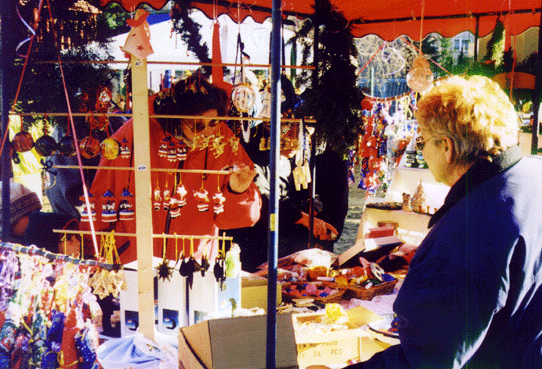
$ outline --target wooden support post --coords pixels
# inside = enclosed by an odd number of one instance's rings
[[[151,200],[151,179],[149,121],[147,75],[147,63],[145,59],[140,60],[131,55],[133,116],[134,144],[134,164],[136,223],[137,245],[139,320],[139,330],[146,338],[154,340],[154,288],[152,259],[153,255],[152,218],[147,215],[152,207]]]

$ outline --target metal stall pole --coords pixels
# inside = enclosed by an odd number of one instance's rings
[[[1,180],[4,185],[2,187],[2,219],[2,230],[1,239],[6,240],[10,239],[10,187],[9,182],[11,175],[10,140],[7,135],[5,143],[3,140],[8,131],[9,121],[10,102],[12,97],[13,83],[13,76],[12,72],[15,56],[14,32],[8,28],[11,28],[15,21],[15,11],[16,1],[6,1],[0,8],[0,39],[1,61],[1,79],[0,83],[2,126],[0,137],[0,144],[3,148],[1,155]]]
[[[269,211],[268,250],[268,283],[267,306],[267,330],[266,353],[266,369],[276,369],[276,305],[278,244],[279,230],[278,226],[279,216],[278,210],[279,206],[279,192],[277,179],[280,150],[280,126],[281,122],[280,109],[281,84],[280,79],[280,66],[282,50],[281,45],[281,0],[273,0],[272,5],[272,19],[271,52],[272,56],[271,63],[271,105],[270,128],[270,180]]]

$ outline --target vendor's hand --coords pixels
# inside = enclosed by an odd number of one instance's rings
[[[314,217],[313,232],[315,237],[321,240],[333,240],[337,239],[338,233],[335,227],[328,223],[318,218]],[[309,216],[306,212],[301,212],[302,216],[295,224],[300,224],[310,229],[310,223]]]
[[[231,173],[229,181],[229,186],[231,190],[235,193],[242,193],[246,191],[249,187],[257,173],[255,169],[251,168],[247,164],[239,163],[241,164],[236,164],[230,169]]]

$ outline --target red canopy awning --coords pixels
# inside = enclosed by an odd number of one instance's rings
[[[420,0],[416,1],[400,0],[372,1],[362,2],[358,0],[330,0],[338,10],[342,12],[346,19],[352,22],[354,36],[359,37],[369,34],[375,34],[387,40],[392,40],[401,35],[407,35],[415,40],[432,32],[437,32],[446,37],[451,37],[465,30],[475,33],[478,26],[478,35],[482,37],[490,33],[495,27],[496,19],[500,16],[509,33],[515,35],[540,24],[540,1],[528,0],[485,0],[481,1],[463,0]],[[272,0],[255,0],[221,1],[203,0],[193,1],[192,6],[201,10],[211,17],[226,13],[235,20],[242,20],[249,16],[260,22],[271,16]],[[302,18],[313,13],[314,0],[282,0],[282,11],[284,15],[295,15]],[[101,0],[103,7],[111,2],[118,2],[127,10],[134,10],[140,3],[145,3],[156,9],[162,8],[168,0]]]

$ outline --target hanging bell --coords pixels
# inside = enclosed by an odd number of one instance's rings
[[[122,193],[121,197],[121,201],[119,205],[119,220],[135,220],[135,201],[134,197],[126,187]]]
[[[19,131],[14,137],[11,143],[13,148],[18,152],[21,153],[30,151],[33,147],[34,145],[34,141],[31,134],[29,132],[23,131]]]
[[[128,147],[128,142],[126,138],[123,138],[120,149],[120,157],[125,158],[130,158],[131,156],[131,150],[129,146]]]
[[[57,148],[57,144],[56,140],[52,137],[46,134],[44,134],[35,141],[34,147],[37,153],[41,156],[45,157],[50,156],[55,152]]]
[[[73,136],[68,134],[68,135],[63,136],[58,142],[57,146],[57,150],[60,154],[64,156],[69,157],[75,156],[76,152],[75,142]]]

